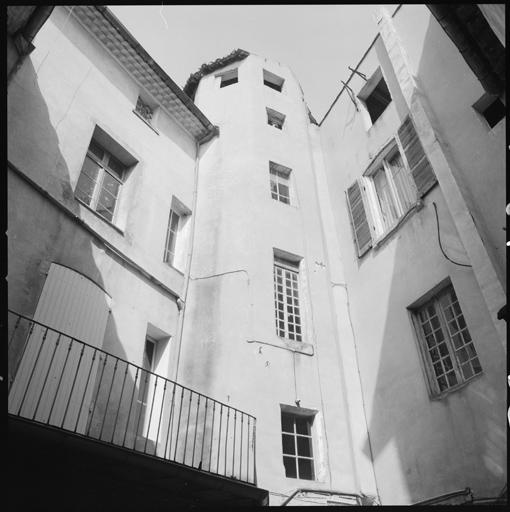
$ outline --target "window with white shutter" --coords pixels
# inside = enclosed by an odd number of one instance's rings
[[[416,205],[418,200],[438,181],[426,156],[410,117],[407,117],[394,136],[383,150],[370,164],[365,174],[347,189],[347,200],[358,256],[360,257],[373,245],[374,240],[378,239],[396,227],[402,218]]]

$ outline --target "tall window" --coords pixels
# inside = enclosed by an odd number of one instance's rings
[[[290,177],[291,169],[285,167],[270,161],[269,165],[270,173],[270,185],[272,198],[281,202],[288,204],[290,204]]]
[[[416,193],[411,183],[411,177],[404,164],[401,156],[398,152],[389,159],[384,159],[382,164],[372,176],[372,180],[374,184],[377,196],[380,216],[384,230],[389,228],[393,224],[405,213],[416,200]]]
[[[275,256],[274,265],[274,280],[276,332],[278,336],[291,340],[301,342],[302,340],[302,330],[299,299],[299,268],[297,263],[285,260]]]
[[[111,222],[113,219],[126,171],[125,167],[107,151],[96,142],[92,140],[88,149],[87,153],[75,191],[75,197],[82,201],[106,219]]]
[[[296,478],[308,480],[314,480],[314,468],[313,451],[312,432],[313,416],[304,416],[281,411],[283,462],[287,478]]]
[[[451,389],[481,373],[482,369],[470,334],[453,287],[449,286],[413,312],[414,313],[415,324],[429,371],[431,387],[435,396],[439,395]]]
[[[173,266],[175,258],[176,251],[176,247],[179,224],[180,216],[171,208],[167,230],[167,236],[166,240],[164,258],[164,262],[165,262]]]

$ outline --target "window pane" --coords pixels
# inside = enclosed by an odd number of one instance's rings
[[[92,180],[97,181],[99,172],[100,166],[89,157],[87,156],[85,159],[82,169],[82,173],[84,173],[92,179]]]
[[[296,432],[299,434],[310,435],[310,423],[308,418],[304,417],[299,417],[299,416],[295,418],[296,428]]]
[[[109,193],[105,189],[101,189],[96,210],[99,212],[104,210],[108,210],[112,215],[115,208],[116,198]]]
[[[312,480],[314,479],[313,472],[313,461],[307,459],[303,459],[299,458],[298,460],[299,474],[299,478],[301,479]]]
[[[415,199],[415,194],[412,188],[409,175],[406,170],[400,154],[398,154],[388,162],[394,182],[397,193],[403,212],[407,211],[413,203]]]
[[[456,385],[457,385],[458,382],[454,372],[449,372],[447,375],[449,386],[452,387]]]
[[[297,478],[296,461],[296,459],[292,457],[285,457],[284,455],[283,459],[285,470],[285,474],[287,478]]]
[[[108,161],[108,166],[111,171],[121,180],[123,179],[124,171],[125,169],[123,165],[110,155]]]
[[[282,443],[283,453],[289,455],[295,455],[295,437],[292,435],[282,434]]]
[[[375,185],[377,196],[378,196],[383,223],[386,228],[393,224],[397,220],[398,216],[396,208],[389,188],[385,171],[381,169],[375,173],[373,177],[373,181]]]
[[[464,380],[465,379],[466,380],[474,376],[474,373],[469,363],[467,363],[463,365],[462,364],[461,368]]]
[[[312,457],[312,453],[311,438],[307,437],[306,437],[297,436],[297,446],[298,454],[299,456]]]
[[[95,186],[95,182],[89,178],[85,173],[81,173],[76,187],[75,196],[84,202],[90,206]]]
[[[288,414],[282,413],[281,419],[282,423],[282,431],[285,432],[289,432],[293,433],[294,431],[294,421],[292,416]]]
[[[102,183],[102,188],[110,193],[113,197],[118,197],[118,193],[120,188],[120,183],[114,178],[109,174],[105,171]]]
[[[102,162],[104,158],[105,153],[103,149],[94,141],[92,140],[89,147],[89,151],[93,154]]]

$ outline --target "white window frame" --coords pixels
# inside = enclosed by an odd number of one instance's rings
[[[410,312],[424,366],[428,384],[430,399],[442,398],[451,392],[463,387],[472,380],[483,373],[477,352],[462,311],[459,300],[449,279],[437,286],[415,305],[408,307]]]
[[[122,163],[93,138],[89,145],[84,163],[78,179],[74,194],[76,198],[103,218],[110,223],[114,223],[119,202],[127,171],[126,166]],[[118,184],[118,191],[110,219],[98,210],[98,206],[105,206],[98,202],[105,180],[111,178]],[[85,162],[89,159],[98,166],[98,172],[96,180],[85,172]],[[91,195],[80,187],[80,183],[83,174],[95,183]],[[110,159],[112,159],[122,167],[121,178],[111,166]],[[104,153],[102,159],[91,150],[93,144],[97,145]],[[80,197],[79,191],[89,198],[88,202],[84,197]],[[112,195],[106,188],[104,190]]]
[[[317,481],[317,470],[316,466],[317,460],[317,446],[315,440],[315,429],[314,424],[317,411],[287,406],[281,404],[281,425],[282,447],[282,461],[286,478],[313,481]],[[300,473],[299,468],[299,460],[307,461],[310,465],[311,478],[303,478]],[[296,419],[306,422],[308,429],[308,433],[298,432],[296,425]],[[288,476],[285,460],[289,466],[293,459],[296,476]],[[292,420],[292,432],[289,430],[284,430],[284,416]],[[308,447],[310,455],[303,454],[303,448]]]
[[[276,333],[278,337],[294,342],[302,343],[304,338],[303,316],[301,312],[299,263],[281,258],[275,255],[273,268],[274,280],[275,322]],[[286,282],[290,282],[290,287]]]
[[[398,138],[392,138],[390,142],[379,156],[371,165],[362,178],[362,183],[367,201],[369,221],[374,232],[374,245],[376,245],[380,238],[384,236],[400,223],[402,218],[411,210],[418,200],[418,192],[409,168],[405,154],[399,142]],[[386,220],[383,211],[382,200],[379,196],[374,178],[379,172],[383,172],[387,180],[388,192],[396,215],[393,220]],[[400,171],[404,175],[405,183],[408,187],[407,194],[409,204],[404,204],[400,195],[406,195],[402,188],[397,183],[392,174],[389,163],[399,155],[402,161],[403,167]]]
[[[185,264],[185,255],[186,251],[185,245],[189,235],[189,222],[191,211],[173,195],[166,230],[165,243],[163,257],[163,262],[169,266],[183,272]],[[177,222],[176,229],[172,229],[172,220],[177,218]],[[173,250],[170,250],[172,239],[175,243]]]
[[[281,203],[290,205],[292,204],[291,169],[271,161],[269,163],[270,182],[271,198]],[[287,188],[288,195],[283,194],[285,187]]]

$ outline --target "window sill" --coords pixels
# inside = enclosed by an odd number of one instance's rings
[[[124,236],[124,231],[119,228],[114,224],[110,221],[98,213],[80,199],[75,197],[75,199],[79,204],[83,206],[101,220],[111,227],[116,231],[123,236]]]
[[[169,263],[164,261],[165,262],[163,262],[165,266],[170,268],[174,270],[180,274],[180,275],[184,276],[184,272]]]
[[[430,397],[430,401],[438,401],[447,398],[451,394],[464,388],[475,380],[484,375],[483,370],[482,372],[459,384],[445,391],[438,395]]]
[[[424,205],[423,201],[424,200],[420,199],[411,206],[407,212],[403,215],[391,226],[382,234],[373,241],[373,248],[377,249],[380,244],[384,241],[400,227],[414,211],[418,211],[422,209]]]
[[[157,130],[146,120],[135,110],[132,110],[133,113],[141,120],[150,128],[159,136],[159,131]]]

